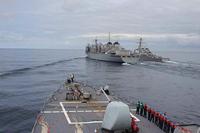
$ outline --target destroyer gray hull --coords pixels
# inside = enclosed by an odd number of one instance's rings
[[[111,54],[97,53],[87,53],[87,57],[90,59],[98,60],[103,61],[114,62],[119,63],[123,63],[123,61],[120,56]]]
[[[161,57],[152,57],[146,56],[142,56],[142,58],[141,56],[139,60],[142,61],[148,61],[159,62],[163,62]]]
[[[155,58],[146,56],[140,57],[126,56],[122,57],[121,57],[124,62],[130,64],[138,64],[136,63],[146,61],[159,62],[163,62],[162,59],[163,58]]]

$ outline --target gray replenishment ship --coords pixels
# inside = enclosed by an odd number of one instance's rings
[[[86,51],[85,49],[88,58],[91,59],[99,60],[104,61],[112,62],[123,63],[123,62],[120,56],[118,55],[116,55],[116,51],[122,50],[123,49],[120,45],[120,43],[116,41],[117,42],[112,43],[110,40],[110,33],[109,36],[109,40],[106,44],[98,43],[97,39],[95,39],[95,43],[93,44],[88,44],[88,46],[86,46]]]
[[[160,56],[158,56],[152,53],[149,48],[142,46],[142,39],[141,37],[139,43],[138,48],[134,49],[134,51],[128,50],[123,50],[117,51],[117,53],[116,54],[121,56],[122,60],[127,63],[131,64],[135,64],[139,62],[146,61],[161,62],[163,62],[165,60],[169,60],[169,58],[164,58]]]
[[[148,111],[148,114],[143,113],[147,109],[149,110],[150,107],[144,108],[139,104],[137,106],[127,104],[122,102],[115,97],[110,95],[109,88],[108,86],[102,87],[92,87],[81,82],[74,81],[74,78],[70,78],[63,84],[61,88],[54,92],[54,93],[45,103],[42,109],[38,115],[32,130],[32,133],[199,133],[200,129],[200,125],[192,124],[179,125],[171,124],[166,118],[160,114],[158,118],[152,111]],[[148,120],[149,116],[151,119]],[[164,119],[157,119],[162,118]]]

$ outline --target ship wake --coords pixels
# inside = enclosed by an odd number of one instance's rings
[[[0,78],[4,78],[10,76],[16,75],[18,74],[22,74],[26,72],[40,68],[51,66],[63,63],[70,61],[76,60],[79,59],[86,58],[84,57],[76,57],[78,58],[73,58],[65,60],[59,60],[57,61],[44,64],[35,66],[27,67],[16,69],[12,69],[14,70],[7,71],[0,73]]]
[[[165,63],[151,62],[144,62],[137,64],[140,66],[142,66],[146,68],[151,69],[162,72],[173,74],[185,77],[190,77],[196,79],[200,79],[200,64],[189,62],[170,61],[166,61]]]

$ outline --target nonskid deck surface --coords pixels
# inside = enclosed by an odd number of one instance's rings
[[[49,99],[44,108],[39,115],[37,122],[34,127],[32,132],[35,133],[41,133],[42,131],[47,132],[45,131],[52,133],[76,133],[74,132],[81,133],[93,133],[96,131],[99,133],[108,133],[108,131],[102,131],[101,128],[102,123],[107,104],[108,106],[109,100],[113,100],[113,98],[109,96],[109,98],[106,94],[102,93],[100,95],[96,95],[96,90],[91,87],[86,86],[82,84],[81,83],[81,87],[90,92],[93,96],[91,100],[86,103],[82,103],[82,101],[78,100],[66,100],[66,92],[67,92],[66,88],[63,88],[57,91],[53,94],[52,98]],[[135,107],[130,107],[130,116],[135,118],[137,122],[139,129],[139,133],[163,133],[163,131],[161,130],[155,125],[144,118],[135,114]]]
[[[141,121],[137,123],[137,124],[139,128],[139,133],[164,133],[162,130],[153,123],[147,120],[147,119],[136,114],[135,113],[134,111],[134,115]]]

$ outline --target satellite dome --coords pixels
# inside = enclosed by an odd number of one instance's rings
[[[119,45],[119,42],[115,41],[117,42],[114,42],[114,45]]]
[[[112,44],[112,42],[108,42],[107,44]]]

